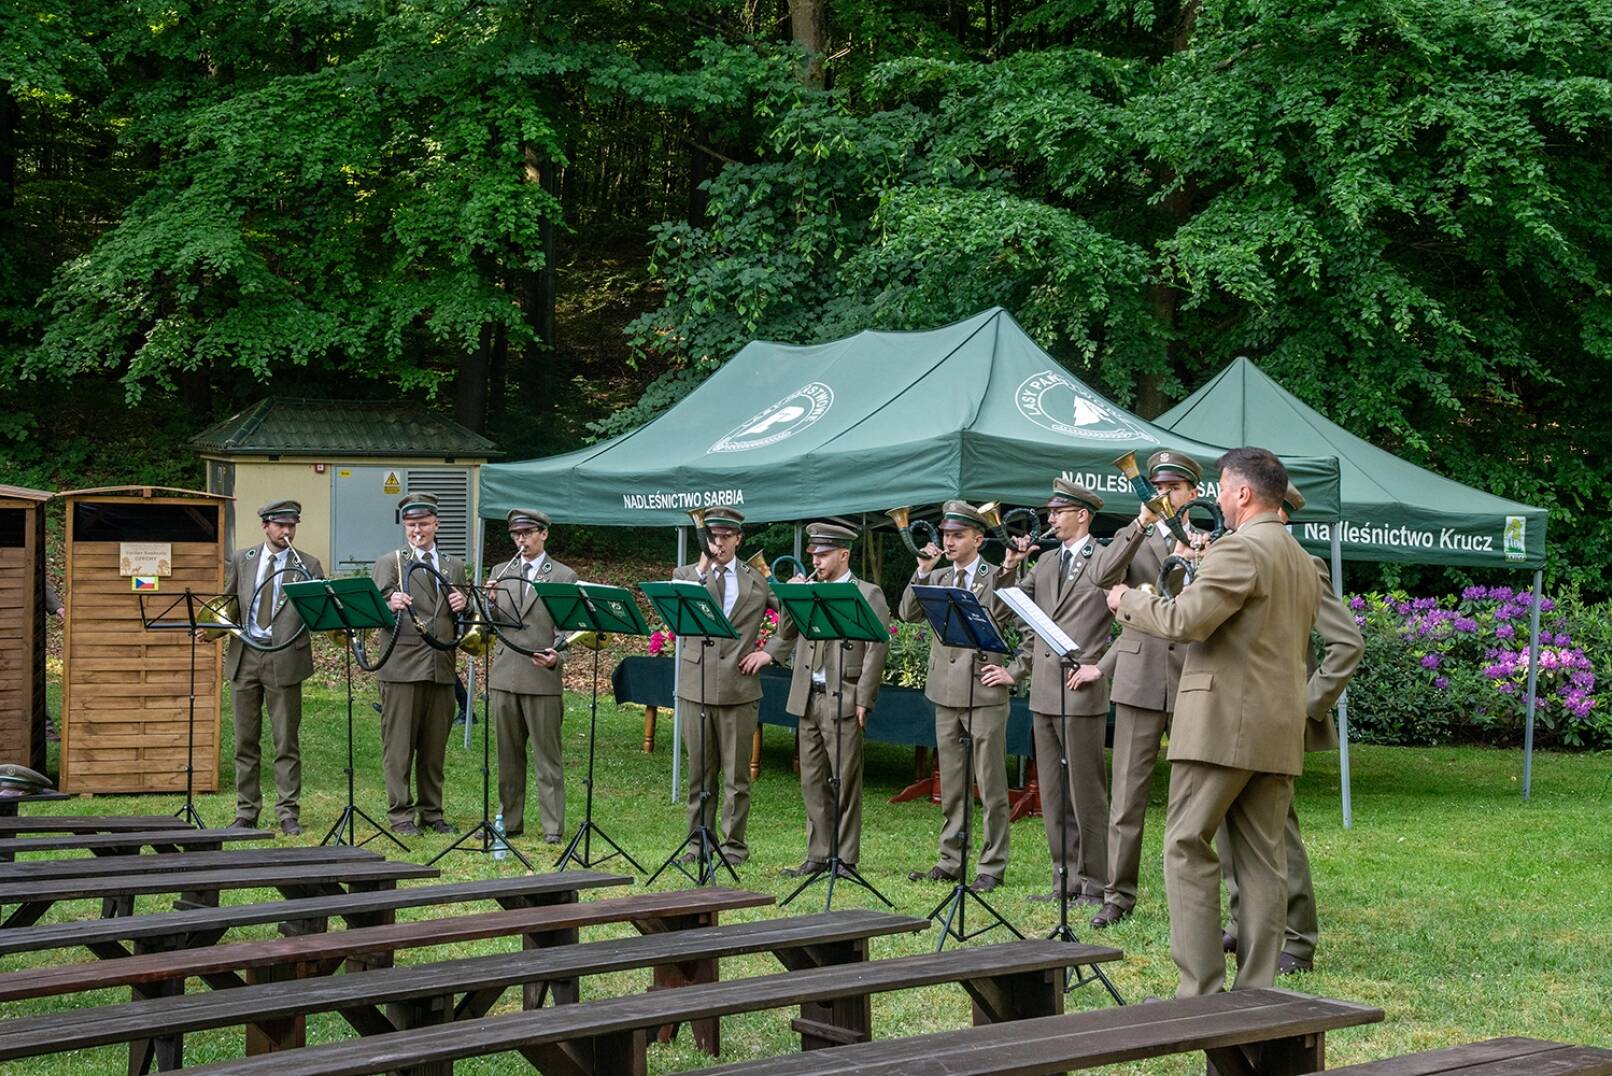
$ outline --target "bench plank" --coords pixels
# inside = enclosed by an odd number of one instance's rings
[[[929,921],[863,909],[647,935],[639,937],[368,971],[361,974],[243,986],[228,990],[153,999],[18,1018],[0,1022],[0,1061],[145,1039],[156,1034],[174,1034],[291,1018],[317,1012],[340,1011],[362,1031],[397,1026],[377,1011],[378,1006],[414,1002],[453,1012],[443,1001],[460,992],[501,991],[531,982],[582,977],[692,960],[714,959],[784,948],[810,947],[847,939],[926,930]],[[751,994],[730,981],[643,994],[644,1012],[666,1014],[641,1025],[648,1027],[722,1013],[669,1000],[719,987],[740,998]],[[595,1004],[534,1010],[539,1013],[581,1013]],[[840,991],[860,992],[855,978],[840,983]],[[830,967],[804,974],[819,975],[840,970]],[[765,980],[736,980],[742,984]]]
[[[138,853],[139,849],[148,846],[159,852],[174,850],[202,850],[221,847],[226,842],[261,841],[273,839],[274,833],[267,830],[227,828],[223,829],[157,829],[109,833],[86,833],[0,838],[0,859],[9,860],[19,854],[49,851],[87,851],[99,855],[121,855]]]
[[[773,895],[727,889],[646,893],[577,903],[552,904],[264,940],[239,942],[202,948],[135,955],[112,961],[96,961],[0,973],[0,1001],[11,1001],[119,986],[207,976],[294,964],[336,963],[356,954],[382,953],[526,933],[576,930],[580,927],[643,920],[645,929],[654,929],[648,921],[693,914],[712,916],[724,911],[772,905],[776,899]]]
[[[14,836],[27,833],[114,833],[122,831],[192,830],[196,827],[174,816],[162,815],[30,815],[13,817],[0,817],[0,836]]]
[[[202,1066],[193,1071],[215,1076],[274,1073],[288,1076],[359,1076],[517,1050],[545,1071],[606,1074],[642,1072],[645,1031],[664,1024],[940,984],[1044,972],[1049,997],[1062,1001],[1061,971],[1067,967],[1121,959],[1119,950],[1065,942],[1026,940],[995,945],[711,983],[422,1028]],[[812,1053],[826,1055],[863,1047],[847,1046]]]
[[[440,876],[438,869],[404,861],[366,860],[354,862],[308,863],[304,865],[186,871],[150,876],[95,876],[84,878],[49,878],[16,882],[0,881],[0,904],[23,904],[111,898],[179,892],[214,892],[227,889],[264,888],[314,889],[321,885],[357,881],[386,881]]]
[[[315,846],[215,851],[208,851],[47,860],[0,865],[0,884],[41,879],[71,879],[199,870],[242,869],[295,865],[306,863],[381,861],[384,857],[372,850],[347,846]]]
[[[702,1069],[684,1076],[905,1076],[917,1072],[962,1076],[1038,1076],[1204,1049],[1235,1047],[1325,1033],[1339,1028],[1382,1021],[1381,1009],[1272,989],[1260,989],[1072,1013],[980,1026]],[[1261,1073],[1309,1071],[1304,1069],[1280,1069],[1255,1067]]]
[[[1441,1076],[1458,1073],[1465,1076],[1606,1076],[1612,1073],[1612,1051],[1524,1037],[1504,1037],[1349,1066],[1331,1071],[1358,1076]]]
[[[85,945],[99,956],[126,956],[128,951],[114,952],[126,941],[147,948],[175,948],[212,944],[231,928],[269,923],[299,924],[298,931],[323,930],[329,919],[340,917],[351,926],[366,926],[401,909],[492,900],[507,908],[549,902],[580,890],[632,884],[629,877],[589,871],[564,872],[340,894],[210,908],[146,914],[91,921],[41,925],[0,930],[0,956]]]

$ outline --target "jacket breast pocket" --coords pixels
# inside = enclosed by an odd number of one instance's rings
[[[1196,672],[1182,675],[1177,689],[1178,695],[1193,691],[1207,691],[1212,689],[1214,676],[1213,672]]]
[[[1142,638],[1130,631],[1124,631],[1112,646],[1114,650],[1121,653],[1139,653],[1143,645]]]

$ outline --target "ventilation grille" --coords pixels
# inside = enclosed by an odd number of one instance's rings
[[[438,498],[438,527],[436,541],[440,550],[468,561],[469,537],[470,476],[468,468],[428,468],[407,470],[406,488],[411,492],[431,492]]]

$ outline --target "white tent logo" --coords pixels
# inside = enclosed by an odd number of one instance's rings
[[[825,415],[834,402],[834,391],[824,383],[814,381],[807,384],[752,416],[711,445],[706,454],[746,451],[780,442],[813,425]]]
[[[1113,408],[1060,370],[1046,370],[1028,378],[1018,386],[1015,395],[1016,408],[1027,419],[1041,428],[1070,437],[1101,441],[1120,441],[1140,439],[1157,444],[1158,440],[1123,412]]]

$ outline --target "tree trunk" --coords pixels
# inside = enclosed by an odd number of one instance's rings
[[[0,80],[0,234],[9,234],[12,224],[10,215],[15,206],[16,161],[17,157],[16,146],[20,121],[20,111],[12,95],[10,80]]]
[[[823,82],[823,58],[827,47],[825,0],[788,0],[792,40],[806,51],[808,57],[805,72],[805,80],[808,85],[821,87]]]
[[[479,433],[485,432],[488,396],[488,376],[494,331],[491,323],[481,325],[478,347],[458,355],[455,383],[455,420],[462,425]]]
[[[949,30],[956,41],[960,44],[966,43],[969,18],[966,0],[947,0],[947,9]]]

